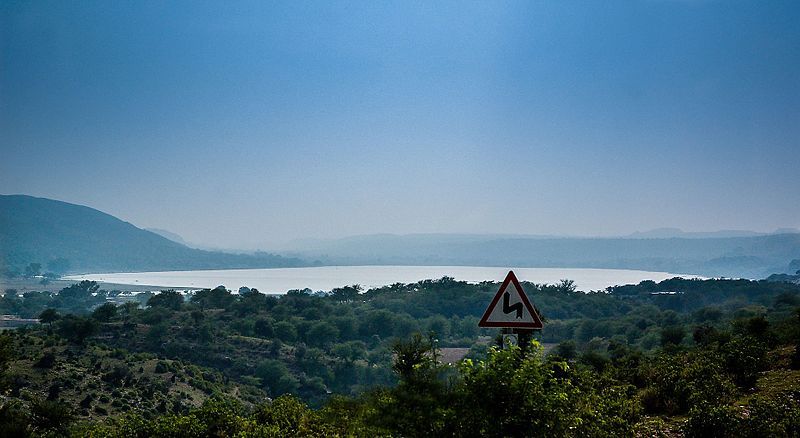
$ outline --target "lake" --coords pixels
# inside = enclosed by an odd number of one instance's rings
[[[492,267],[445,266],[326,266],[320,267],[262,269],[243,269],[94,274],[68,276],[69,280],[91,280],[101,282],[135,285],[147,285],[185,289],[213,288],[222,284],[235,292],[241,286],[257,288],[260,292],[282,294],[289,290],[310,288],[315,291],[326,291],[347,285],[360,284],[366,289],[398,283],[412,283],[426,279],[436,279],[447,276],[460,280],[475,283],[485,281],[502,281],[510,268]],[[635,284],[645,280],[659,281],[674,277],[695,277],[661,272],[609,269],[553,268],[512,268],[520,281],[554,284],[563,279],[573,280],[581,291],[602,290],[609,286],[625,284]]]

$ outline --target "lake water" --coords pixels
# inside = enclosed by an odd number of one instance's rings
[[[71,280],[91,280],[101,282],[136,285],[147,285],[185,289],[213,288],[222,284],[235,292],[241,286],[256,288],[261,292],[283,294],[289,290],[310,288],[315,291],[326,291],[347,285],[360,284],[366,289],[398,283],[412,283],[427,279],[436,279],[446,276],[467,282],[502,281],[509,268],[491,267],[442,266],[327,266],[321,267],[266,269],[209,270],[128,273],[89,274],[66,277]],[[553,284],[562,279],[573,280],[581,291],[602,290],[609,286],[625,284],[635,284],[643,280],[659,281],[678,276],[688,276],[661,272],[607,269],[547,268],[512,268],[520,281]]]

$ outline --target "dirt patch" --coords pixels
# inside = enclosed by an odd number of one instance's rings
[[[455,348],[450,347],[446,348],[441,348],[440,351],[441,356],[440,361],[441,363],[450,364],[454,364],[461,360],[469,351],[469,348]]]

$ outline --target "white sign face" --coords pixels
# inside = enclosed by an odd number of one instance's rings
[[[509,273],[481,319],[478,326],[485,327],[498,327],[517,328],[542,329],[542,322],[535,310],[527,298],[513,271],[509,271]]]

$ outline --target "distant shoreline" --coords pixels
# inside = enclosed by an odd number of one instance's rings
[[[71,278],[67,276],[60,279],[52,280],[47,284],[41,284],[41,279],[37,278],[32,279],[22,278],[16,278],[12,279],[4,278],[0,278],[0,291],[4,292],[10,289],[15,289],[19,295],[28,292],[50,292],[54,293],[79,281]],[[123,292],[140,292],[167,289],[171,289],[172,287],[154,285],[115,283],[109,283],[103,282],[101,288],[108,291],[117,290]]]
[[[460,266],[401,266],[371,265],[367,266],[331,266],[296,268],[240,269],[91,274],[70,276],[65,279],[76,281],[85,279],[104,283],[104,287],[109,284],[124,284],[130,287],[142,287],[146,284],[162,284],[161,288],[197,289],[215,287],[221,285],[234,291],[243,286],[257,289],[262,292],[283,294],[292,289],[310,289],[314,291],[328,291],[334,288],[358,284],[366,289],[399,283],[408,284],[426,280],[436,280],[445,276],[472,283],[487,281],[501,282],[510,267]],[[574,281],[578,289],[584,291],[603,290],[611,285],[636,284],[644,280],[659,281],[673,277],[692,278],[704,278],[699,276],[664,272],[638,270],[583,268],[512,268],[523,282],[555,284],[564,279]]]

